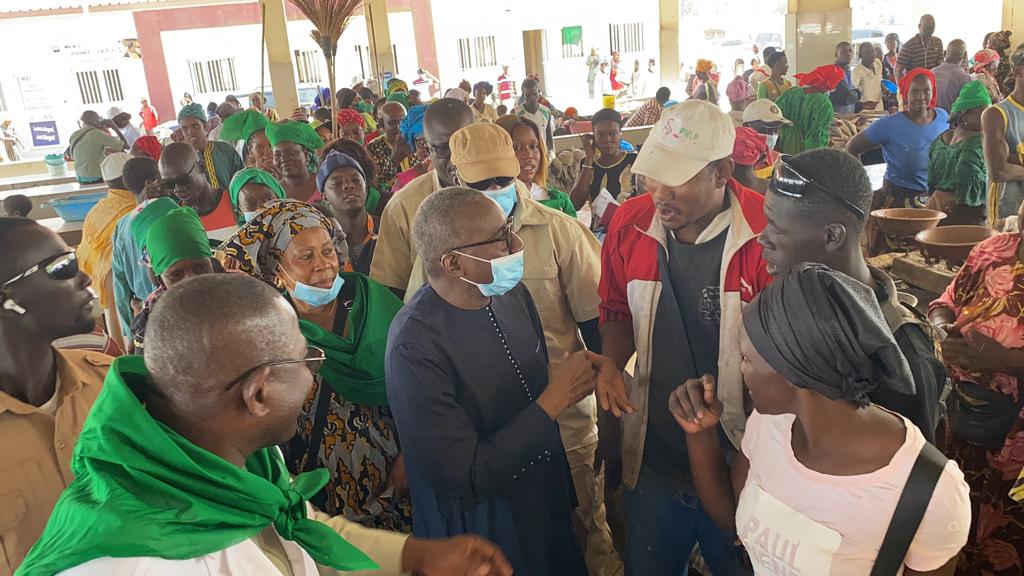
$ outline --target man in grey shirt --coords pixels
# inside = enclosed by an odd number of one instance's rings
[[[971,81],[970,75],[963,69],[962,65],[966,57],[966,43],[962,40],[958,39],[950,42],[947,48],[944,63],[936,67],[932,71],[936,78],[937,96],[937,106],[949,112],[964,85]]]

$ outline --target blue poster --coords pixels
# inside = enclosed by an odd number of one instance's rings
[[[29,122],[33,147],[55,146],[60,144],[60,139],[57,130],[56,122],[52,120],[47,121]]]

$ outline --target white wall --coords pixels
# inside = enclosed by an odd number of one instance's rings
[[[0,112],[0,118],[10,118],[24,144],[31,147],[29,122],[52,120],[57,123],[60,143],[44,151],[51,152],[63,150],[68,144],[68,137],[77,127],[77,120],[85,109],[93,109],[105,117],[110,106],[117,106],[135,115],[134,120],[138,124],[139,99],[148,92],[141,60],[125,58],[121,40],[136,37],[134,19],[130,13],[100,13],[83,16],[57,16],[42,18],[21,18],[0,21],[0,53],[5,54],[0,71],[0,83],[8,110]],[[102,103],[83,105],[75,73],[79,71],[116,69],[119,73],[124,98],[117,101],[106,100],[106,90]]]

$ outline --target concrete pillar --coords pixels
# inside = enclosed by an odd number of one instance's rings
[[[395,57],[389,29],[387,5],[387,0],[366,0],[363,5],[363,10],[365,17],[367,29],[367,35],[371,49],[371,63],[374,77],[382,80],[385,72],[395,73]]]
[[[1002,30],[1008,30],[1012,31],[1011,42],[1013,45],[1010,50],[1013,51],[1019,43],[1024,42],[1024,4],[1019,0],[1003,0],[1002,13]]]
[[[266,38],[266,49],[270,75],[270,80],[276,108],[281,118],[288,118],[294,109],[298,107],[298,100],[293,61],[287,33],[287,21],[285,9],[285,0],[262,0],[261,4],[265,12]]]
[[[680,0],[659,0],[659,40],[660,44],[659,61],[661,80],[661,86],[676,85],[681,80],[680,75],[679,27],[680,7]],[[643,68],[646,63],[641,63]]]
[[[786,18],[786,50],[789,61],[789,74],[807,72],[819,66],[833,63],[835,45],[842,41],[852,41],[852,12],[849,0],[788,0],[788,12]]]

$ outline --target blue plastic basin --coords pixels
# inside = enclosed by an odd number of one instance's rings
[[[48,208],[52,207],[62,219],[69,222],[80,221],[84,221],[89,211],[103,198],[107,195],[107,192],[95,192],[91,193],[80,194],[63,198],[50,200],[43,203],[40,208]]]

